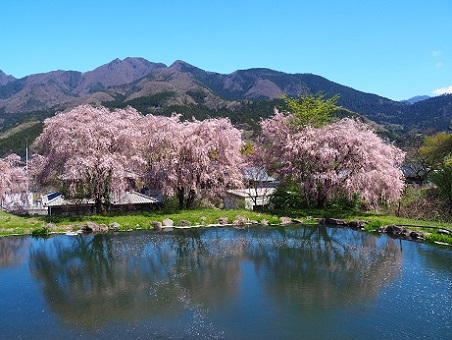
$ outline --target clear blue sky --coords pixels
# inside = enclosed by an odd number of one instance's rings
[[[310,0],[260,0],[129,0],[125,1],[109,0],[0,0],[0,70],[19,78],[30,74],[59,70],[89,71],[116,58],[139,57],[169,65],[179,59],[205,70],[221,73],[230,73],[238,69],[262,67],[290,73],[313,73],[362,91],[374,93],[396,100],[406,99],[415,95],[432,95],[446,91],[452,92],[452,0]]]

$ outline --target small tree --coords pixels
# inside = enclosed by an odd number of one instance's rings
[[[434,135],[424,137],[423,143],[419,149],[419,155],[424,158],[431,168],[436,168],[437,166],[441,166],[446,156],[448,156],[452,151],[452,134],[445,132],[440,132]]]
[[[302,128],[308,126],[315,127],[319,127],[330,123],[335,112],[341,109],[341,107],[336,105],[336,103],[339,98],[338,94],[325,100],[325,96],[321,91],[320,93],[303,95],[298,98],[293,98],[285,97],[285,103],[288,109],[287,115],[288,113],[291,118],[289,123],[295,128]]]
[[[452,205],[452,157],[449,153],[449,155],[445,157],[441,165],[442,166],[430,173],[429,178],[437,187],[438,192],[440,197],[446,200],[451,207]]]
[[[440,132],[434,135],[425,137],[423,143],[419,149],[419,155],[425,159],[428,169],[428,177],[436,186],[439,197],[446,200],[450,204],[452,204],[452,133]]]

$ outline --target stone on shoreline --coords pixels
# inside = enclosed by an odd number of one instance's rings
[[[353,220],[348,224],[350,228],[360,229],[365,227],[369,222],[370,221],[358,220]]]
[[[342,219],[330,218],[321,218],[323,219],[319,219],[318,222],[320,225],[339,226],[345,226],[347,225],[346,221]]]
[[[285,225],[290,224],[292,223],[292,219],[290,217],[282,216],[284,217],[280,217],[280,219],[281,225]]]
[[[162,228],[162,222],[156,221],[151,221],[151,227],[156,230],[161,230]]]
[[[228,223],[228,218],[226,217],[221,217],[223,218],[218,218],[218,224],[223,225],[229,224]]]
[[[398,238],[410,240],[423,240],[423,236],[421,233],[407,229],[401,226],[395,225],[389,225],[381,227],[380,226],[379,232],[388,234],[389,235],[393,237]]]
[[[248,219],[246,217],[238,215],[237,217],[236,215],[236,219],[233,222],[234,225],[238,225],[243,226],[247,224],[248,223]]]
[[[52,224],[54,223],[49,223],[45,226],[50,230],[53,231],[57,229],[56,225]]]
[[[187,220],[180,220],[177,225],[179,226],[186,227],[191,225],[191,222]]]
[[[111,230],[115,230],[119,228],[120,226],[121,225],[117,222],[113,222],[109,225],[109,229]]]
[[[168,218],[167,218],[165,219],[164,219],[162,223],[164,225],[162,226],[168,227],[172,227],[174,224],[173,220],[172,220]]]
[[[104,232],[108,231],[108,226],[107,226],[104,224],[97,224],[93,222],[87,222],[86,224],[82,226],[81,230],[84,232],[90,233],[95,232]]]

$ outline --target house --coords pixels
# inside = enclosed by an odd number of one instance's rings
[[[402,170],[407,184],[415,184],[422,185],[428,183],[427,179],[428,175],[431,170],[431,169],[424,164],[423,164],[419,162],[411,162],[403,165]]]
[[[49,215],[68,215],[77,214],[84,215],[93,213],[95,205],[94,199],[88,198],[75,198],[67,199],[60,193],[54,193],[42,197],[42,205],[47,208]],[[129,211],[143,211],[152,209],[160,203],[159,199],[134,191],[129,191],[121,194],[111,194],[110,199],[110,211],[122,212]]]
[[[274,188],[269,188],[261,187],[259,188],[253,188],[239,189],[227,190],[226,194],[224,198],[224,209],[230,209],[243,208],[251,210],[260,210],[269,204],[270,198],[274,193],[276,189]]]
[[[245,170],[244,173],[244,177],[247,182],[249,187],[274,187],[277,185],[277,181],[274,177],[269,176],[265,169],[258,167],[252,167],[250,168]]]

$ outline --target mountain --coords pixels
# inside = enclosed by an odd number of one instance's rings
[[[32,75],[11,81],[0,87],[0,111],[11,113],[44,110],[66,103],[73,104],[88,102],[100,102],[114,99],[104,92],[109,87],[132,82],[143,77],[148,74],[153,70],[165,66],[164,64],[154,63],[148,61],[142,58],[127,58],[123,60],[116,59],[107,64],[85,73],[74,71],[56,71],[45,73]]]
[[[3,71],[0,70],[0,86],[3,86],[15,80],[17,79],[10,75],[6,75]]]
[[[414,104],[420,101],[426,100],[430,98],[430,96],[424,95],[418,95],[420,96],[415,96],[406,100],[402,101],[410,104]]]
[[[336,83],[315,74],[290,74],[263,68],[238,70],[230,74],[223,74],[205,71],[178,59],[170,67],[160,63],[154,63],[141,58],[127,58],[123,60],[116,59],[91,71],[83,73],[75,71],[58,71],[32,75],[19,79],[0,73],[0,121],[8,122],[19,121],[33,111],[35,119],[40,119],[45,112],[65,109],[83,103],[101,104],[111,107],[133,106],[143,113],[168,114],[174,111],[199,118],[223,115],[231,116],[235,122],[245,121],[256,124],[260,117],[269,116],[281,95],[296,96],[306,93],[315,93],[322,91],[328,97],[339,93],[340,97],[338,102],[344,109],[358,113],[393,130],[427,129],[444,130],[448,128],[452,115],[452,94],[427,99],[413,103],[394,101],[375,94],[367,93]]]

